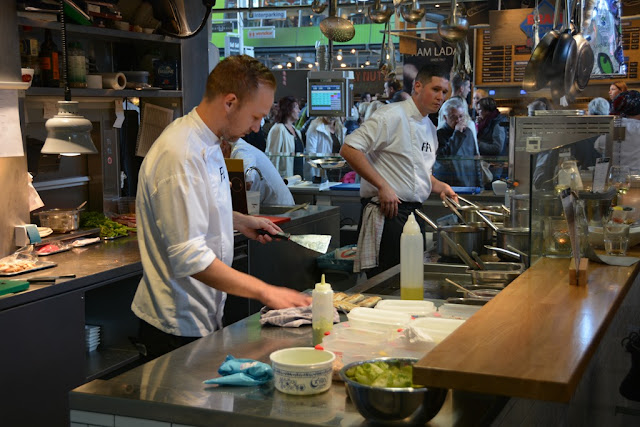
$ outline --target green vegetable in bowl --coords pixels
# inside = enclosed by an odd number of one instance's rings
[[[400,367],[394,366],[390,366],[386,363],[381,361],[377,361],[372,363],[364,363],[348,369],[345,373],[351,379],[359,383],[375,387],[390,387],[394,388],[409,387],[413,387],[412,378],[412,365],[407,365]]]

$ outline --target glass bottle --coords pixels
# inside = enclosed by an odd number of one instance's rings
[[[86,81],[86,64],[84,52],[80,43],[78,42],[70,43],[68,68],[69,72],[69,87],[84,88],[87,86]]]
[[[45,29],[45,40],[41,46],[39,57],[42,85],[46,87],[60,87],[60,71],[59,52],[57,47],[52,38],[52,34],[50,29]]]

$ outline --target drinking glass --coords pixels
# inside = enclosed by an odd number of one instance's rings
[[[630,225],[625,223],[621,223],[613,221],[609,221],[604,224],[603,230],[605,251],[607,255],[618,255],[622,256],[626,255],[629,239]]]
[[[622,195],[627,193],[630,187],[631,183],[631,175],[629,167],[625,166],[611,166],[608,177],[608,185],[615,187],[618,193]]]

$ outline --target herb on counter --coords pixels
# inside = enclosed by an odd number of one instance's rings
[[[103,214],[98,212],[81,212],[80,227],[95,228],[99,227],[101,231],[100,233],[100,237],[107,238],[111,238],[123,236],[127,236],[129,231],[136,231],[135,228],[125,226],[110,219]]]

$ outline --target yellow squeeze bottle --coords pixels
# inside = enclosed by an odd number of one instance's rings
[[[332,330],[334,314],[333,299],[333,292],[330,284],[325,282],[325,275],[322,274],[320,283],[316,283],[314,290],[312,292],[312,319],[313,341],[313,346],[321,343],[326,332],[330,332]]]

